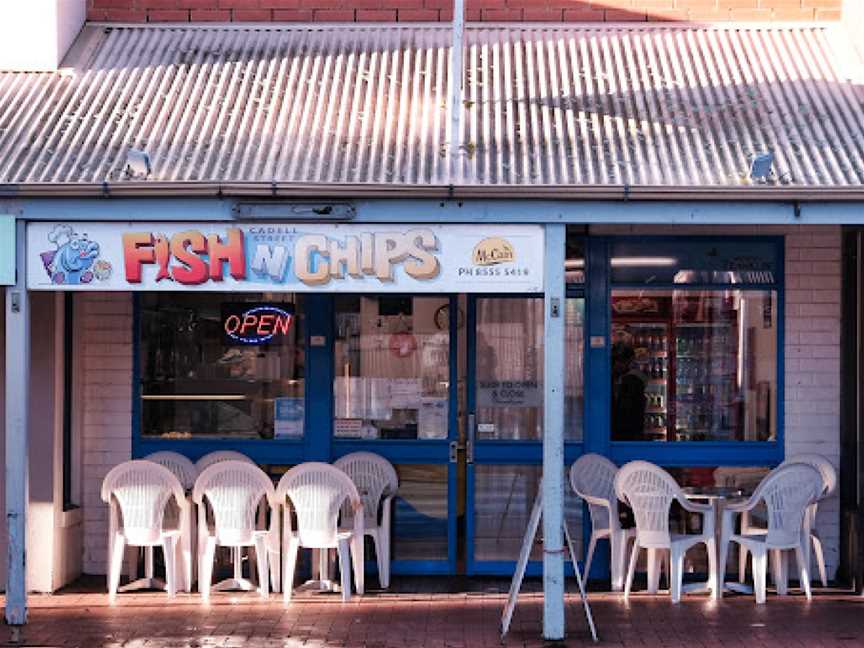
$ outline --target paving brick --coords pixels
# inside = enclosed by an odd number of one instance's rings
[[[506,599],[506,581],[472,581],[469,593],[447,594],[440,592],[449,585],[445,579],[427,578],[413,588],[396,578],[393,584],[404,588],[401,593],[375,592],[342,605],[335,596],[296,595],[287,609],[277,596],[263,602],[256,593],[214,592],[208,605],[202,605],[198,595],[181,593],[173,600],[157,592],[120,594],[113,605],[108,602],[103,579],[89,579],[57,596],[30,596],[29,624],[24,628],[25,645],[166,648],[177,646],[235,646],[276,648],[286,646],[342,646],[378,648],[405,648],[415,646],[446,648],[542,647],[543,600],[538,579],[526,579],[508,636],[502,643],[497,634],[497,620]],[[638,584],[627,605],[619,594],[591,592],[592,611],[603,643],[615,646],[724,648],[755,646],[767,648],[815,646],[860,646],[860,613],[855,595],[817,588],[812,603],[807,604],[795,588],[783,599],[769,590],[768,605],[755,606],[752,596],[728,595],[720,603],[709,603],[705,595],[686,594],[679,605],[672,605],[667,594],[647,595]],[[578,598],[569,592],[565,598],[567,646],[592,645]],[[10,627],[0,627],[0,642],[12,646]],[[568,592],[576,586],[568,579]]]

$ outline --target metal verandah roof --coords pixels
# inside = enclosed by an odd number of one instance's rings
[[[765,151],[775,152],[776,186],[821,189],[860,187],[864,182],[864,95],[848,39],[837,26],[468,25],[466,34],[463,134],[459,148],[450,147],[448,105],[449,27],[433,25],[194,27],[87,26],[62,71],[57,73],[0,73],[0,185],[128,183],[126,161],[129,148],[146,150],[153,165],[147,183],[241,183],[395,185],[447,185],[489,187],[607,186],[732,188],[748,185],[749,156]],[[461,156],[456,178],[449,174],[449,155]]]

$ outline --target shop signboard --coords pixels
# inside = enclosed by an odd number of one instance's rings
[[[543,229],[541,225],[307,224],[44,222],[27,225],[28,287],[33,290],[325,292],[458,293],[530,293],[543,291]]]
[[[16,257],[15,252],[15,217],[11,215],[0,215],[0,286],[7,285],[14,285],[15,281],[15,261]]]

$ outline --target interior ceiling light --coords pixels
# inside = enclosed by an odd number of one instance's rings
[[[678,265],[678,260],[673,257],[651,257],[613,257],[611,260],[611,267],[668,267]]]

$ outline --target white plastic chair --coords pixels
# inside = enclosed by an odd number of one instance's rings
[[[172,496],[182,516],[189,516],[190,510],[182,486],[177,478],[167,468],[149,461],[135,460],[125,462],[113,468],[103,480],[101,495],[103,501],[109,504],[108,585],[109,594],[112,598],[117,595],[126,547],[146,547],[161,546],[164,553],[166,573],[166,588],[170,597],[175,595],[177,588],[177,574],[176,565],[180,530],[163,528],[165,509]],[[123,590],[156,586],[151,572],[143,581],[134,582],[124,586]]]
[[[382,588],[388,588],[390,583],[390,555],[392,503],[399,486],[398,476],[392,464],[380,455],[368,452],[355,452],[342,457],[332,464],[347,474],[356,486],[363,504],[364,516],[364,534],[371,537],[375,548],[378,570],[379,581]],[[353,526],[353,509],[349,506],[343,506],[341,523],[343,527]]]
[[[242,566],[240,555],[244,547],[254,547],[257,561],[259,589],[261,596],[269,595],[268,552],[273,552],[277,544],[279,510],[276,505],[275,490],[269,477],[254,464],[244,461],[227,460],[213,463],[200,474],[196,481],[193,492],[193,500],[198,508],[199,590],[205,599],[209,597],[216,546],[231,547],[234,560],[234,577],[211,587],[218,590],[231,589],[252,590],[253,586],[242,577]],[[270,529],[259,529],[256,525],[256,512],[263,503],[271,507]],[[211,529],[207,519],[208,504],[213,516],[213,525]]]
[[[590,453],[582,456],[573,463],[569,472],[571,486],[576,494],[587,502],[591,518],[592,530],[585,562],[584,573],[588,579],[597,541],[607,538],[610,542],[611,564],[611,580],[613,592],[623,590],[625,557],[628,542],[636,536],[636,528],[622,529],[620,522],[618,504],[619,500],[615,493],[614,482],[618,467],[607,458],[597,454]]]
[[[256,465],[252,459],[245,455],[239,452],[231,450],[224,450],[211,452],[203,456],[196,461],[195,467],[199,474],[215,463],[226,461],[239,461],[251,464]]]
[[[195,568],[195,522],[194,517],[191,513],[191,494],[186,496],[190,507],[190,515],[179,516],[179,520],[175,520],[175,511],[169,510],[166,514],[165,522],[170,526],[173,522],[180,531],[183,563],[184,583],[184,591],[191,591]],[[182,454],[170,451],[159,451],[146,456],[144,460],[156,463],[168,469],[177,477],[185,491],[189,492],[193,488],[198,472],[193,462]],[[148,575],[152,575],[153,567],[153,548],[145,548],[145,569]],[[136,564],[129,572],[133,573],[138,568]]]
[[[231,450],[222,450],[208,453],[197,460],[195,467],[199,474],[204,470],[215,463],[227,461],[239,461],[251,464],[256,465],[254,461],[246,455],[237,451]],[[235,564],[235,569],[242,559],[239,547],[232,550],[232,560]],[[259,509],[259,524],[263,527],[265,524],[265,513],[263,509]],[[272,585],[274,590],[278,591],[278,575],[277,579],[273,581]]]
[[[734,542],[751,554],[755,597],[758,604],[765,603],[768,560],[768,552],[772,550],[775,563],[775,578],[779,594],[784,594],[786,589],[785,556],[782,552],[794,550],[798,564],[802,586],[808,601],[811,597],[809,578],[809,566],[805,557],[804,545],[809,533],[809,517],[806,510],[821,495],[823,488],[822,477],[816,469],[807,464],[790,464],[772,471],[760,484],[747,502],[726,506],[723,513],[720,562],[721,574],[725,573],[729,542]],[[753,510],[761,501],[766,505],[768,526],[764,533],[754,534],[734,533],[735,516]]]
[[[838,479],[836,470],[831,462],[824,456],[813,453],[804,453],[793,456],[782,463],[781,467],[795,463],[801,463],[809,465],[816,469],[822,477],[823,487],[821,494],[808,508],[809,542],[805,542],[805,557],[809,569],[810,564],[811,546],[815,556],[822,586],[827,588],[828,582],[823,543],[816,528],[816,519],[819,502],[833,496],[838,486]]]
[[[341,578],[342,601],[350,600],[352,563],[357,594],[364,594],[363,540],[364,536],[364,521],[363,506],[358,490],[348,475],[334,466],[318,462],[309,462],[294,467],[284,474],[277,487],[277,501],[285,506],[282,542],[283,568],[283,595],[286,603],[291,600],[297,556],[300,548],[325,550],[322,555],[326,560],[326,549],[337,549]],[[339,516],[346,501],[353,509],[353,528],[349,530],[339,530]],[[296,515],[298,529],[292,529],[292,512]]]
[[[656,591],[659,578],[659,560],[658,551],[668,550],[670,554],[670,587],[673,604],[679,602],[682,590],[684,559],[687,550],[700,543],[706,544],[709,564],[709,575],[708,586],[716,597],[718,585],[715,581],[717,557],[713,506],[691,502],[671,475],[658,466],[644,461],[633,461],[620,468],[614,481],[616,495],[631,506],[635,517],[637,531],[631,554],[624,590],[625,601],[629,596],[640,549],[644,548],[648,550],[649,591]],[[702,534],[670,534],[669,525],[670,507],[676,500],[686,511],[702,514]]]
[[[828,583],[823,544],[816,527],[816,518],[819,502],[834,495],[838,482],[836,470],[829,460],[824,456],[813,453],[803,453],[789,458],[780,464],[780,468],[796,463],[803,463],[813,467],[821,474],[823,481],[823,491],[818,500],[808,507],[808,520],[810,531],[809,543],[805,543],[805,558],[809,567],[811,563],[811,547],[815,555],[821,583],[823,587],[827,587]],[[741,535],[757,535],[766,533],[766,527],[754,524],[750,513],[741,513]],[[747,551],[742,545],[739,551],[739,581],[743,583],[746,575]]]

